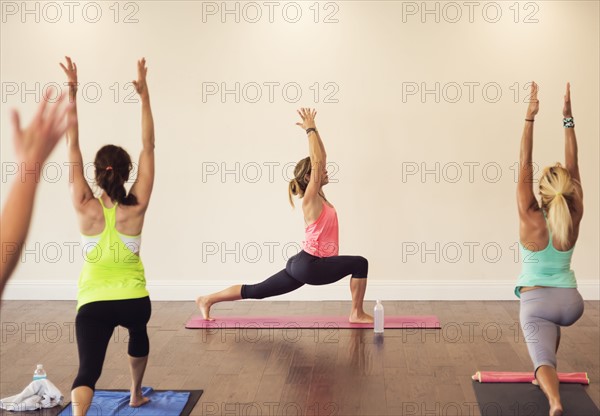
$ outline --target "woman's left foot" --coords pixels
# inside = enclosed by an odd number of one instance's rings
[[[150,399],[142,395],[141,390],[137,390],[139,391],[137,393],[131,392],[130,401],[130,406],[135,408],[140,407],[144,405],[150,401]]]
[[[363,312],[361,313],[352,313],[349,319],[350,324],[351,323],[373,323],[374,321],[373,317]]]
[[[205,320],[210,321],[214,321],[215,319],[210,317],[210,309],[212,305],[210,304],[208,298],[206,297],[201,297],[203,296],[196,298],[196,303],[201,312],[204,319]]]

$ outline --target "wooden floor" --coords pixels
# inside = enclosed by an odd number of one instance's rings
[[[382,338],[376,338],[371,330],[258,330],[252,329],[209,331],[184,329],[185,322],[196,313],[194,302],[154,302],[149,329],[151,353],[144,383],[157,389],[202,389],[206,391],[191,415],[393,415],[450,414],[479,415],[470,377],[476,370],[531,371],[531,364],[518,322],[518,301],[428,302],[384,302],[386,315],[437,314],[442,323],[442,330],[387,330]],[[36,363],[43,363],[49,377],[67,396],[78,367],[77,349],[74,334],[75,303],[51,301],[3,301],[1,310],[0,379],[0,398],[19,393],[30,381]],[[558,357],[559,372],[588,371],[591,383],[586,392],[600,407],[600,338],[599,301],[587,301],[583,317],[573,326],[564,329]],[[346,315],[349,310],[350,302],[295,302],[246,301],[217,305],[213,315]],[[96,388],[129,388],[126,351],[127,331],[119,327],[110,344],[102,376]]]

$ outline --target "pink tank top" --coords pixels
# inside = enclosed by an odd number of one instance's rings
[[[326,257],[337,256],[339,252],[339,232],[337,214],[334,208],[330,207],[327,203],[323,202],[323,209],[318,219],[312,224],[306,227],[305,232],[305,240],[303,243],[303,250],[312,255],[318,257]]]

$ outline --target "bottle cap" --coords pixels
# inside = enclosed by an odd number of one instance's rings
[[[39,369],[43,368],[43,365],[41,364],[37,364],[37,369]]]

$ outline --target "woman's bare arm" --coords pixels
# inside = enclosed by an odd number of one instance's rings
[[[73,205],[77,211],[81,211],[87,202],[94,198],[93,192],[86,180],[84,174],[84,165],[79,143],[79,136],[78,123],[73,123],[67,131],[67,147],[69,164],[70,168],[69,175],[69,184]],[[69,87],[69,99],[72,104],[71,110],[68,115],[69,119],[77,120],[77,96],[78,84],[77,67],[70,57],[66,57],[66,66],[61,63],[59,64],[67,76]]]
[[[47,105],[47,97],[42,101],[34,118],[26,129],[21,129],[19,114],[14,110],[12,115],[14,146],[20,169],[25,172],[35,172],[34,176],[30,174],[22,175],[14,181],[4,206],[0,219],[0,250],[2,254],[0,264],[0,296],[18,261],[30,224],[36,190],[42,167],[48,156],[68,128],[77,123],[76,119],[66,116],[73,104],[64,105],[64,95],[56,103]],[[53,93],[49,91],[48,96]]]
[[[140,96],[142,104],[142,150],[140,154],[137,179],[130,192],[137,197],[137,199],[142,208],[146,209],[149,203],[153,187],[155,172],[155,160],[154,156],[155,140],[154,125],[150,102],[149,93],[146,78],[147,70],[145,58],[138,62],[138,77],[137,81],[133,81],[136,90]]]
[[[520,159],[518,180],[517,189],[517,200],[519,212],[521,220],[525,219],[530,210],[538,208],[538,204],[533,191],[533,171],[532,155],[533,141],[533,121],[539,109],[539,101],[537,95],[538,91],[538,87],[536,83],[532,81],[531,92],[531,99],[526,114],[526,119],[522,135],[520,149]]]

